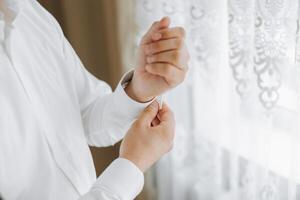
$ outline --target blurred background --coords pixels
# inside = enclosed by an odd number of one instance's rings
[[[141,37],[153,21],[168,15],[172,21],[172,26],[183,26],[187,32],[186,41],[191,57],[189,73],[185,82],[175,89],[165,94],[166,100],[174,112],[176,119],[176,134],[173,150],[159,161],[146,175],[146,184],[143,192],[137,199],[150,200],[300,200],[300,194],[300,123],[300,0],[121,0],[38,0],[41,4],[55,16],[63,30],[87,69],[97,77],[108,82],[114,89],[123,73],[134,67],[135,51]],[[98,176],[118,154],[118,145],[108,148],[91,148]]]

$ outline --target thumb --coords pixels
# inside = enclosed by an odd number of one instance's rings
[[[164,103],[162,109],[160,110],[159,111],[157,116],[161,123],[161,125],[165,124],[174,125],[175,123],[174,115],[172,111],[167,105],[167,104]]]
[[[159,109],[159,105],[157,101],[153,101],[155,102],[152,102],[149,106],[144,109],[144,110],[140,115],[137,120],[144,124],[148,126],[151,126],[152,121],[155,119],[158,113]]]
[[[158,30],[166,28],[170,25],[170,18],[168,17],[164,17],[159,21],[154,22],[148,31],[142,39],[141,44],[146,44],[152,42],[153,40],[157,40],[160,39],[161,35],[162,34],[158,33]]]

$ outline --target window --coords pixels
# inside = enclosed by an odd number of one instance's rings
[[[299,60],[300,56],[299,47],[299,0],[229,0],[225,1],[215,0],[137,0],[136,5],[136,21],[138,26],[137,41],[152,22],[166,15],[170,16],[174,25],[184,26],[187,32],[187,45],[191,54],[190,71],[187,79],[184,84],[167,95],[167,101],[172,106],[177,118],[177,133],[174,149],[169,155],[163,158],[152,173],[155,178],[150,184],[157,193],[157,199],[164,200],[170,199],[175,200],[189,199],[222,200],[228,199],[233,200],[293,200],[300,199],[300,169],[299,113],[300,109],[299,98],[300,75]]]

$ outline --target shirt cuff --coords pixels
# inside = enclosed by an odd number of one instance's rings
[[[134,70],[128,71],[130,72],[125,73],[118,85],[114,93],[114,104],[118,109],[121,113],[126,113],[126,116],[130,119],[135,119],[140,112],[142,111],[156,99],[154,99],[145,103],[141,103],[134,100],[127,95],[124,89],[131,80],[133,76]]]
[[[105,190],[115,196],[122,200],[132,200],[142,191],[144,184],[144,175],[137,166],[130,161],[126,159],[122,158],[118,158],[112,162],[100,176],[97,181],[92,188],[93,191],[97,191],[101,192],[101,191]]]

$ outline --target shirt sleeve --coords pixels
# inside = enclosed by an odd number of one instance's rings
[[[64,54],[69,66],[72,68],[74,80],[74,89],[79,105],[86,137],[89,144],[95,146],[106,146],[111,145],[119,141],[124,136],[131,124],[142,110],[152,102],[140,103],[135,101],[128,97],[124,89],[133,76],[133,71],[126,73],[122,78],[115,91],[113,93],[109,86],[104,82],[96,78],[85,69],[80,60],[71,46],[65,38]],[[137,166],[127,159],[118,158],[99,176],[96,182],[88,193],[81,197],[80,200],[133,200],[141,191],[144,184],[144,178],[143,174]]]
[[[126,85],[131,79],[133,75],[133,71],[126,73],[121,80],[114,92],[111,89],[106,83],[96,78],[85,69],[79,58],[67,40],[64,37],[64,53],[67,64],[71,69],[74,77],[74,85],[76,96],[78,100],[81,112],[83,124],[87,141],[89,145],[101,147],[104,146],[110,146],[121,140],[127,131],[131,124],[142,110],[152,102],[144,103],[140,103],[135,101],[128,97],[124,89]]]
[[[85,69],[79,58],[65,37],[56,21],[50,15],[52,26],[57,28],[59,41],[57,46],[61,51],[60,53],[65,62],[64,68],[70,76],[66,76],[66,83],[71,84],[70,91],[73,95],[72,100],[76,99],[81,113],[86,136],[88,143],[98,146],[105,146],[112,145],[123,137],[131,123],[144,108],[151,103],[139,103],[129,98],[123,89],[131,79],[133,73],[132,71],[124,75],[114,93],[111,88],[104,82],[96,78]],[[141,191],[144,184],[144,175],[137,166],[127,159],[119,158],[110,164],[110,165],[98,178],[90,190],[86,194],[79,198],[79,200],[133,200]]]
[[[144,183],[144,175],[133,163],[126,159],[120,158],[111,163],[111,164],[100,176],[89,192],[80,198],[80,200],[131,200],[135,198],[141,191],[143,187]]]

